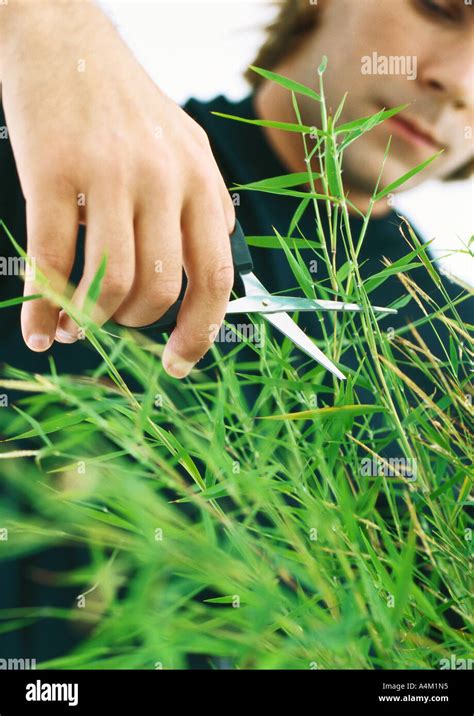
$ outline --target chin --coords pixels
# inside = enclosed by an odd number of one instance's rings
[[[364,146],[354,147],[354,151],[346,153],[344,160],[345,180],[347,186],[356,186],[358,190],[371,195],[374,191],[383,167],[382,179],[379,186],[379,191],[386,187],[416,166],[416,161],[409,162],[404,158],[393,156],[394,147],[383,165],[385,149],[365,141]]]

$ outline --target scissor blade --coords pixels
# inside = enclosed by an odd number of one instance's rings
[[[291,318],[287,313],[281,312],[282,313],[263,314],[264,318],[287,337],[304,352],[341,380],[345,380],[345,377],[339,370],[310,339],[302,330]]]
[[[258,312],[264,314],[295,311],[311,312],[318,311],[332,312],[336,311],[361,312],[364,310],[359,304],[336,301],[311,299],[300,297],[295,297],[273,296],[269,294],[246,296],[230,301],[226,312],[227,314],[244,313],[254,313]],[[395,309],[373,306],[374,312],[382,312],[392,314],[398,313]]]
[[[286,336],[290,338],[295,345],[321,365],[341,380],[345,380],[345,376],[338,369],[295,323],[286,312],[266,313],[260,310],[260,312],[266,320]],[[264,300],[270,305],[274,298],[253,273],[249,272],[241,275],[246,295],[245,298],[250,299],[256,296],[260,302]]]

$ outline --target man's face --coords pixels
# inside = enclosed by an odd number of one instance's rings
[[[382,185],[387,185],[442,148],[445,153],[403,188],[428,179],[447,176],[473,158],[474,90],[474,7],[463,0],[326,0],[322,21],[295,58],[299,80],[315,87],[315,71],[324,53],[330,60],[324,78],[326,99],[331,112],[335,112],[345,92],[348,96],[339,123],[370,115],[381,109],[409,103],[409,107],[394,119],[385,122],[352,144],[345,154],[344,168],[346,184],[368,192],[372,191],[380,171],[388,139],[392,135],[391,149],[384,171]],[[302,120],[309,125],[318,124],[313,101],[300,98]]]

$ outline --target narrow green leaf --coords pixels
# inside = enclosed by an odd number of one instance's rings
[[[302,125],[295,123],[291,123],[268,120],[244,118],[224,113],[214,111],[210,114],[221,117],[234,120],[241,122],[263,127],[269,127],[302,134],[311,134],[319,136],[325,136],[325,132],[322,131],[313,126]]]
[[[340,192],[338,178],[340,171],[338,164],[337,155],[334,139],[332,132],[332,119],[329,117],[328,122],[329,135],[326,142],[325,164],[326,170],[326,174],[331,195],[340,198]]]
[[[378,201],[394,191],[425,168],[445,151],[441,150],[425,161],[420,164],[386,187],[374,197],[374,201]]]
[[[386,412],[386,407],[379,405],[362,405],[347,405],[336,407],[330,407],[318,408],[291,413],[287,413],[278,415],[266,416],[258,417],[262,420],[305,420],[314,417],[329,418],[347,415],[353,415],[353,416],[370,414],[378,412]]]
[[[292,218],[288,231],[289,234],[292,234],[306,210],[312,198],[308,196],[303,198],[296,210]]]
[[[372,115],[349,122],[334,128],[336,134],[340,133],[351,132],[357,130],[364,130],[364,127],[371,126],[371,123],[374,117],[377,117],[377,124],[381,123],[404,110],[410,105],[408,104],[404,104],[388,110],[384,110]]]
[[[307,184],[311,175],[314,180],[321,178],[321,174],[314,172],[310,173],[306,172],[298,172],[285,175],[283,175],[248,183],[243,185],[239,185],[240,190],[241,189],[249,188],[254,189],[264,188],[262,189],[282,189],[290,187],[298,186]]]
[[[410,530],[406,546],[400,558],[394,596],[394,621],[397,625],[404,613],[410,597],[413,568],[416,543],[416,536],[414,532]]]
[[[422,262],[411,262],[413,263],[406,262],[400,265],[396,264],[387,267],[367,280],[364,285],[367,293],[370,293],[381,285],[392,275],[400,273],[405,273],[411,270],[422,266]]]
[[[454,343],[452,336],[450,334],[449,339],[449,350],[451,363],[455,373],[458,373],[459,361],[458,351]]]
[[[101,287],[105,275],[107,264],[107,257],[104,253],[99,268],[96,273],[91,283],[86,296],[85,305],[88,305],[90,301],[92,305],[96,304],[100,295]]]
[[[283,249],[280,240],[274,236],[246,236],[246,241],[251,246],[276,249]],[[289,246],[304,249],[320,249],[321,247],[319,243],[302,238],[298,238],[289,236],[291,237],[281,237],[282,241],[286,242]]]
[[[338,120],[341,114],[347,98],[348,93],[346,92],[343,97],[338,107],[334,116],[334,126],[336,126]]]
[[[298,82],[271,71],[256,67],[250,64],[249,68],[266,79],[277,83],[290,91],[307,96],[319,102],[321,101],[320,95],[310,88]]]
[[[308,269],[304,263],[297,260],[275,227],[273,227],[282,248],[290,265],[294,275],[300,285],[304,288],[306,295],[311,296],[313,295],[313,279]]]
[[[24,296],[11,299],[0,302],[0,309],[5,308],[23,303],[29,301],[41,298],[41,294],[33,294],[35,295]]]

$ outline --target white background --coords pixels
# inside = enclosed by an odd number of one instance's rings
[[[242,72],[253,59],[263,36],[263,28],[276,12],[275,4],[266,0],[134,0],[108,0],[100,3],[152,78],[172,99],[181,104],[191,96],[201,99],[209,99],[221,93],[232,99],[238,99],[248,93],[249,87],[242,77]],[[398,208],[413,221],[426,240],[434,238],[433,251],[446,270],[469,285],[474,286],[474,260],[465,254],[453,253],[466,246],[469,239],[474,233],[474,179],[449,185],[432,183],[398,196]]]

